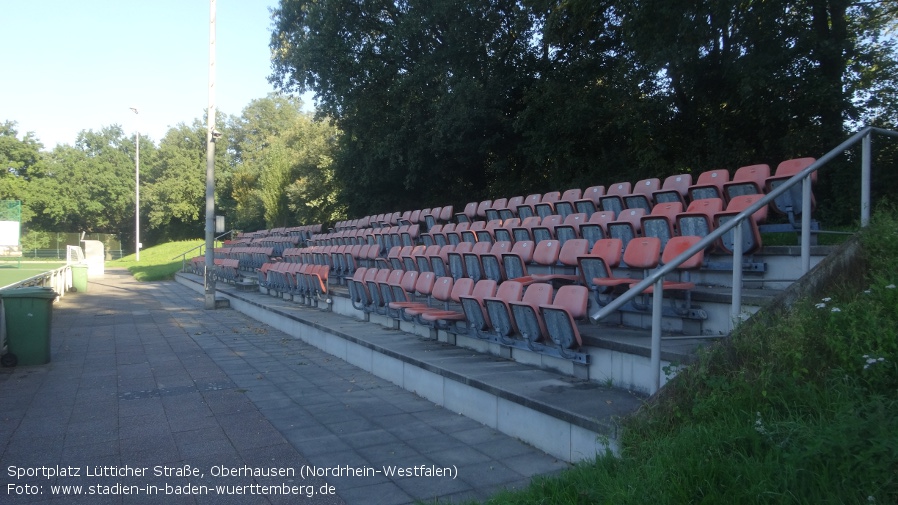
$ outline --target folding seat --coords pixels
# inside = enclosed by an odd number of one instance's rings
[[[608,223],[608,235],[613,238],[618,238],[622,240],[625,249],[630,240],[641,235],[642,230],[641,219],[645,214],[645,209],[639,208],[627,209],[622,212],[615,221]]]
[[[448,240],[446,236],[446,231],[454,231],[455,227],[455,224],[452,223],[444,225],[437,224],[427,233],[422,235],[422,240],[425,245],[444,245],[448,244]]]
[[[562,245],[559,251],[557,260],[554,264],[548,265],[550,269],[550,273],[546,274],[533,274],[530,276],[533,282],[547,283],[573,283],[579,280],[578,268],[580,258],[587,255],[590,251],[588,247],[588,241],[584,239],[571,239]],[[535,262],[543,264],[539,255],[540,247],[538,243],[534,254],[534,258]]]
[[[448,310],[450,304],[452,300],[451,296],[455,285],[455,280],[450,277],[436,277],[431,291],[430,304],[415,304],[402,307],[404,314],[402,319],[411,320],[415,320],[423,313],[429,310]],[[473,283],[469,279],[465,279],[472,287]],[[436,308],[437,303],[442,305]]]
[[[532,262],[535,245],[532,241],[527,240],[515,242],[510,252],[501,255],[503,268],[507,279],[519,278],[528,276],[528,270],[527,265]]]
[[[407,210],[402,213],[398,221],[398,224],[402,225],[406,225],[411,224],[411,215],[412,211],[411,210]]]
[[[407,271],[418,271],[418,259],[419,257],[423,258],[426,250],[426,246],[420,245],[412,248],[407,256],[399,255],[403,263],[403,269]]]
[[[530,216],[523,219],[519,226],[512,228],[512,234],[515,242],[520,241],[533,241],[532,228],[539,225],[541,221],[538,216]]]
[[[766,180],[770,177],[770,166],[766,164],[757,164],[753,165],[740,167],[735,173],[731,181],[723,185],[723,192],[727,201],[731,201],[734,198],[741,195],[764,194]]]
[[[411,256],[412,246],[401,246],[399,251],[396,255],[388,258],[390,262],[391,268],[395,270],[404,270],[405,262],[405,258]]]
[[[495,219],[487,222],[485,227],[481,230],[475,230],[476,240],[479,242],[488,242],[492,243],[495,239],[495,230],[502,228],[503,222],[499,219]]]
[[[559,287],[551,304],[539,306],[540,312],[547,334],[542,336],[542,340],[550,340],[561,349],[579,349],[582,345],[582,339],[577,325],[577,321],[586,319],[588,304],[588,290],[585,286],[575,285]]]
[[[638,181],[632,189],[632,193],[623,197],[626,208],[631,209],[641,208],[645,210],[646,214],[650,212],[654,204],[654,200],[652,198],[652,194],[656,191],[660,189],[660,180],[657,178],[651,178]]]
[[[585,213],[570,213],[564,219],[563,223],[555,227],[555,236],[562,244],[568,240],[578,238],[580,237],[579,231],[582,224],[586,223],[587,218]]]
[[[461,296],[459,297],[464,315],[468,323],[468,333],[478,338],[486,338],[484,332],[490,328],[490,321],[485,307],[484,300],[496,296],[498,285],[496,281],[491,279],[482,279],[476,283],[470,296]]]
[[[392,226],[398,226],[398,222],[400,217],[401,217],[401,212],[397,211],[390,214],[388,215],[389,223]]]
[[[651,214],[641,217],[642,235],[658,237],[661,241],[661,246],[663,250],[670,238],[676,235],[676,216],[683,212],[683,206],[681,202],[677,201],[668,203],[657,203],[653,208]]]
[[[352,306],[357,310],[364,310],[370,302],[365,281],[365,278],[369,270],[367,267],[360,267],[356,269],[351,278],[347,279],[347,285],[349,292],[349,296]]]
[[[592,186],[584,190],[580,199],[575,202],[575,208],[577,212],[585,213],[588,219],[596,210],[601,208],[601,198],[605,193],[605,187],[600,185]]]
[[[588,218],[587,222],[580,225],[580,237],[587,239],[590,243],[595,244],[595,242],[608,236],[607,224],[615,220],[615,213],[612,211],[596,211]]]
[[[504,273],[504,269],[502,265],[502,255],[511,251],[512,243],[507,241],[500,241],[492,244],[489,252],[480,254],[479,259],[481,272],[483,277],[498,282],[505,280]],[[470,268],[467,264],[466,267],[470,273]]]
[[[771,203],[772,209],[778,213],[786,215],[793,226],[798,227],[796,218],[802,214],[802,184],[796,184],[787,191],[776,198]],[[783,161],[777,166],[776,174],[766,180],[767,194],[783,183],[815,162],[815,158],[807,157]],[[817,177],[817,171],[810,174],[812,184],[816,183]],[[812,192],[811,197],[812,212],[816,203]]]
[[[458,213],[455,217],[457,222],[468,222],[473,221],[476,216],[478,204],[479,202],[473,201],[467,203],[462,213]]]
[[[555,204],[555,212],[565,220],[568,216],[578,211],[575,208],[576,202],[582,198],[582,190],[578,188],[573,189],[569,189],[562,193],[560,199]]]
[[[486,310],[486,319],[484,322],[487,327],[482,331],[485,333],[495,333],[500,340],[504,340],[517,331],[511,312],[510,303],[521,301],[524,291],[524,284],[513,282],[504,282],[499,284],[495,295],[491,297],[485,297],[483,300],[483,305]]]
[[[461,231],[461,241],[465,242],[476,243],[478,242],[477,233],[480,231],[485,230],[486,226],[486,221],[476,221],[472,223],[467,228]],[[461,225],[456,227],[456,232],[458,232]]]
[[[555,227],[563,223],[560,215],[550,214],[541,218],[540,225],[531,227],[531,232],[534,242],[538,243],[544,240],[553,240],[555,237]]]
[[[412,224],[406,226],[404,232],[401,227],[400,229],[401,245],[412,246],[416,244],[420,229],[420,224]]]
[[[623,261],[631,271],[638,269],[645,271],[658,265],[661,253],[660,240],[656,237],[640,237],[633,240],[626,246],[623,257]],[[609,291],[621,286],[629,286],[635,282],[639,282],[642,278],[620,277],[612,275],[607,277],[596,277],[591,280],[591,285],[596,287],[596,292]]]
[[[500,215],[500,211],[507,208],[507,198],[500,198],[493,201],[490,208],[486,209],[485,214],[486,221],[492,221],[501,219]]]
[[[401,260],[399,260],[399,254],[401,250],[401,246],[391,247],[386,257],[378,257],[376,260],[376,266],[379,268],[386,268],[393,269],[394,265],[401,266]]]
[[[694,236],[705,237],[715,229],[714,224],[714,216],[723,210],[723,206],[721,198],[706,198],[692,201],[685,212],[677,215],[676,220],[676,226],[679,234],[685,236]]]
[[[609,291],[606,286],[599,286],[594,283],[594,279],[612,278],[612,269],[619,267],[623,252],[623,245],[620,239],[608,238],[601,239],[594,244],[589,254],[578,258],[578,262],[580,277],[580,283],[598,294]]]
[[[484,200],[479,203],[477,207],[476,213],[476,217],[482,220],[486,218],[486,210],[492,206],[492,200]]]
[[[437,221],[442,211],[442,207],[431,208],[431,211],[423,216],[425,221],[425,226],[427,230],[430,230],[433,226],[437,224]]]
[[[505,241],[514,242],[513,229],[515,227],[520,226],[521,222],[520,218],[513,218],[505,219],[502,223],[502,227],[494,229],[493,233],[496,241],[499,242]]]
[[[264,263],[257,271],[257,281],[258,285],[262,288],[269,289],[268,270],[275,264],[273,263]]]
[[[631,193],[631,182],[620,182],[609,186],[604,196],[600,197],[601,207],[603,211],[612,211],[618,216],[624,208],[623,197]]]
[[[421,209],[417,209],[412,211],[410,215],[408,224],[415,224],[420,225],[421,222],[425,220],[423,218],[421,215]]]
[[[527,196],[522,204],[518,206],[518,217],[523,220],[528,217],[535,216],[535,205],[541,201],[542,195],[540,194],[532,194]]]
[[[360,253],[361,259],[362,257],[364,265],[370,268],[376,266],[376,262],[379,255],[379,246],[376,244],[369,244],[363,247]],[[365,248],[367,247],[367,251]]]
[[[434,213],[434,215],[437,219],[438,222],[446,223],[450,222],[453,216],[454,210],[453,204],[442,207],[442,208],[438,216]]]
[[[310,285],[310,289],[308,297],[312,299],[321,299],[329,294],[329,279],[330,267],[327,265],[317,265],[312,268],[310,272],[307,273],[307,280]]]
[[[499,209],[500,218],[504,220],[508,220],[513,218],[517,218],[518,207],[523,204],[524,200],[524,196],[513,196],[515,197],[509,198],[505,209]]]
[[[463,311],[450,309],[450,304],[454,302],[460,305],[461,296],[471,296],[475,283],[469,278],[463,278],[452,281],[449,297],[444,296],[445,284],[444,279],[439,279],[434,287],[433,294],[434,299],[443,302],[444,308],[414,308],[404,309],[407,316],[415,316],[420,323],[439,329],[449,329],[449,325],[444,323],[464,321],[465,317]]]
[[[390,271],[385,269],[369,268],[360,282],[356,281],[354,284],[355,287],[354,292],[358,299],[353,299],[353,308],[367,312],[374,312],[375,301],[380,299],[379,294],[379,290],[376,286],[378,281],[378,276],[385,280],[388,276]]]
[[[391,292],[388,300],[386,300],[388,315],[395,319],[400,319],[400,308],[398,304],[403,303],[416,302],[409,297],[409,293],[414,293],[419,276],[419,272],[415,270],[410,270],[403,272],[397,283],[392,274],[388,281],[388,287]]]
[[[548,333],[538,307],[552,304],[553,290],[551,284],[535,283],[526,287],[523,297],[519,302],[509,302],[514,325],[523,340],[532,343],[539,342]]]
[[[769,207],[765,205],[752,214],[751,218],[743,222],[742,229],[742,254],[752,254],[762,247],[759,225],[766,221]],[[727,206],[726,211],[719,212],[714,216],[715,228],[726,223],[765,196],[759,193],[754,195],[742,195],[734,197]],[[732,254],[734,250],[735,228],[721,236],[717,243],[718,248],[728,254]]]
[[[391,270],[384,280],[380,280],[380,275],[375,279],[373,288],[369,285],[369,290],[373,289],[378,292],[376,298],[374,291],[370,291],[372,296],[375,300],[376,304],[374,308],[375,312],[382,315],[389,315],[389,302],[393,301],[393,297],[392,284],[399,284],[405,271],[401,270]]]
[[[729,171],[725,169],[718,169],[701,173],[698,178],[695,185],[688,187],[688,193],[690,201],[713,198],[723,199],[724,195],[723,190],[723,185],[729,182]]]
[[[660,190],[653,192],[652,196],[656,204],[663,203],[679,202],[686,208],[686,200],[689,188],[692,184],[693,179],[691,174],[676,174],[666,177]]]
[[[407,287],[407,279],[404,277],[402,281],[401,291],[394,290],[393,299],[388,305],[389,310],[395,314],[394,318],[400,318],[407,321],[412,321],[413,318],[405,314],[405,309],[415,308],[422,309],[431,308],[430,298],[437,279],[432,272],[423,272],[418,275],[413,287],[413,289]]]
[[[443,232],[446,236],[448,243],[456,245],[463,241],[462,233],[470,229],[473,224],[481,221],[474,221],[473,223],[465,222],[459,223],[451,230],[446,230],[451,224],[443,227]]]
[[[436,255],[430,256],[431,269],[438,278],[448,276],[448,262],[449,264],[448,254],[456,249],[456,245],[448,244],[441,247],[439,253]],[[468,245],[463,247],[469,247]]]
[[[689,278],[690,271],[701,267],[704,260],[704,251],[701,250],[676,267],[680,276],[679,280],[662,280],[662,288],[665,293],[671,291],[682,291],[686,293],[684,307],[678,307],[674,301],[673,312],[683,315],[690,309],[691,303],[690,291],[694,289],[695,285]],[[668,264],[701,240],[698,236],[679,236],[673,238],[664,249],[659,264]],[[654,295],[654,284],[641,291],[645,295]],[[633,281],[629,286],[634,287],[638,282]],[[647,309],[649,304],[643,304]]]
[[[551,191],[553,192],[548,192],[543,195],[539,203],[535,204],[535,211],[537,215],[544,219],[547,216],[556,214],[555,207],[555,203],[560,200],[561,194],[559,191]]]
[[[417,264],[417,270],[422,273],[427,272],[433,272],[430,260],[431,257],[439,254],[441,246],[433,244],[435,245],[428,246],[424,249],[423,253],[415,257],[415,260]]]
[[[481,275],[478,255],[490,251],[491,244],[487,242],[481,243],[475,243],[465,242],[457,246],[456,249],[448,254],[450,276],[457,280],[464,277],[470,277],[476,282]],[[466,259],[469,254],[474,256],[470,263],[474,271],[468,271],[467,267],[470,262]]]

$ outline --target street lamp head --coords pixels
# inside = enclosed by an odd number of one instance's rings
[[[130,110],[136,114],[138,114],[138,111],[137,107],[130,107]]]
[[[222,133],[217,130],[213,129],[211,135],[214,141],[222,137]]]

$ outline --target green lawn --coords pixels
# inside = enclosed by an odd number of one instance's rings
[[[135,256],[132,254],[115,261],[107,262],[108,266],[126,267],[138,281],[151,281],[172,279],[174,275],[182,267],[182,255],[186,254],[187,259],[200,255],[200,249],[196,247],[206,243],[201,239],[164,243],[141,251],[141,257],[139,262],[135,260]],[[220,247],[221,243],[217,242],[215,247]]]
[[[64,266],[66,262],[36,262],[24,260],[21,263],[21,268],[17,268],[17,262],[13,261],[6,261],[0,262],[0,287],[7,286],[54,269]]]

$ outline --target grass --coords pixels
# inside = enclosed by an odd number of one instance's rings
[[[530,504],[682,504],[687,503],[764,504],[898,504],[898,298],[898,210],[888,209],[877,212],[870,227],[860,234],[868,269],[867,277],[835,288],[822,299],[806,299],[764,324],[746,325],[726,342],[711,347],[696,364],[681,373],[635,415],[625,420],[621,456],[602,455],[556,477],[537,479],[525,491],[501,493],[485,503],[493,505]]]
[[[59,262],[30,261],[22,259],[21,267],[17,269],[17,262],[8,260],[0,263],[0,287],[16,283],[29,278],[55,269],[65,265],[65,261]]]
[[[141,251],[141,257],[139,262],[135,260],[135,255],[129,255],[117,260],[107,263],[108,266],[126,267],[138,281],[149,281],[168,280],[173,278],[176,272],[180,270],[182,266],[181,256],[189,251],[187,259],[200,254],[200,249],[193,249],[206,243],[201,239],[171,242],[148,248]],[[220,246],[220,242],[215,245]]]

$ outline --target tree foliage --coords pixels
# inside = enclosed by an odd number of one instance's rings
[[[821,155],[843,140],[848,130],[862,123],[896,125],[895,91],[898,80],[894,40],[882,36],[895,18],[895,2],[849,2],[845,0],[773,0],[762,2],[694,0],[404,0],[400,1],[284,0],[273,13],[273,82],[285,90],[313,90],[324,113],[333,118],[344,133],[334,165],[345,187],[341,196],[354,214],[414,208],[500,196],[655,176],[764,162],[774,164],[788,157]]]

